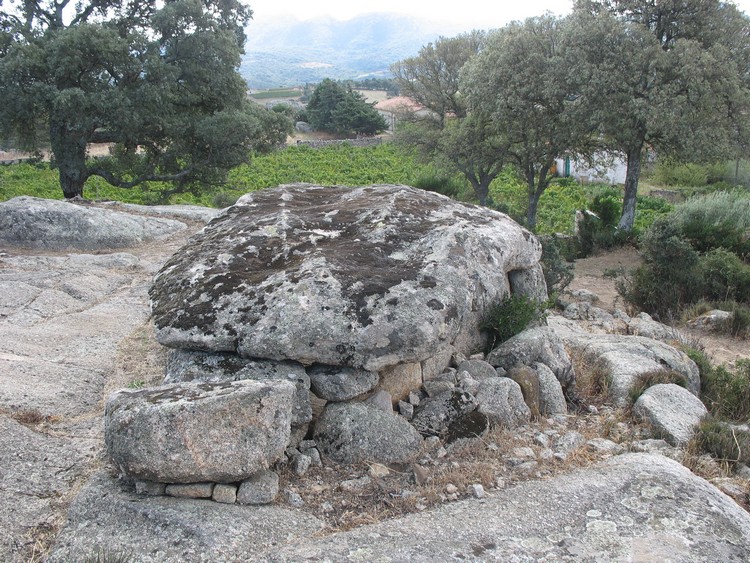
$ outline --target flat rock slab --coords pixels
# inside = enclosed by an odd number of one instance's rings
[[[180,221],[155,217],[146,217],[62,201],[22,196],[0,203],[0,244],[50,250],[93,250],[123,248],[165,238],[187,227]]]
[[[394,365],[427,360],[454,342],[460,348],[478,344],[480,314],[512,289],[512,278],[524,278],[523,288],[535,287],[533,298],[544,299],[547,291],[526,278],[543,279],[540,266],[541,246],[536,238],[505,215],[487,209],[458,203],[439,195],[404,186],[328,187],[305,185],[286,185],[245,195],[177,252],[157,275],[151,293],[158,340],[168,347],[220,352],[236,352],[246,357],[354,367],[375,371]]]
[[[113,478],[102,472],[94,476],[82,490],[69,510],[67,525],[59,536],[50,557],[45,561],[59,563],[83,561],[96,556],[97,551],[107,554],[127,554],[131,560],[146,563],[257,561],[261,552],[301,537],[311,536],[323,528],[323,523],[313,516],[301,511],[275,506],[252,506],[230,505],[204,500],[139,496]]]
[[[293,406],[296,387],[292,382],[279,380],[257,381],[244,380],[224,383],[175,383],[135,391],[121,390],[108,399],[105,411],[105,440],[110,457],[125,475],[134,479],[167,483],[193,483],[207,481],[230,483],[243,480],[260,471],[267,469],[282,456],[289,440]]]
[[[750,515],[712,485],[676,462],[658,455],[628,454],[616,457],[600,465],[543,481],[526,482],[478,500],[471,500],[445,505],[435,511],[412,515],[321,538],[298,540],[292,544],[257,555],[256,561],[359,561],[428,562],[452,560],[482,560],[524,562],[549,561],[657,561],[689,562],[747,561],[750,554]]]

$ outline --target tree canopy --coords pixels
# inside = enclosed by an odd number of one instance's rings
[[[387,124],[385,120],[374,108],[372,104],[367,103],[361,94],[330,79],[325,79],[315,87],[306,108],[306,112],[309,123],[314,129],[345,134],[355,134],[374,135],[387,129]]]
[[[199,182],[221,183],[228,169],[248,160],[251,150],[264,150],[284,140],[292,125],[282,116],[253,105],[246,97],[246,85],[237,72],[244,43],[244,28],[253,12],[238,0],[181,0],[130,2],[119,0],[86,0],[74,3],[70,0],[22,0],[16,7],[5,5],[0,15],[0,107],[0,134],[18,137],[27,149],[40,146],[39,125],[44,124],[65,197],[83,196],[85,180],[96,174],[116,186],[128,187],[150,180],[173,181],[183,188]],[[88,143],[114,143],[112,158],[87,160]]]

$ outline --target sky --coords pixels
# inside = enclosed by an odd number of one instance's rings
[[[341,20],[346,20],[359,15],[376,12],[383,12],[417,16],[464,30],[498,28],[511,21],[540,15],[547,11],[557,15],[563,15],[569,12],[574,0],[525,0],[510,2],[487,0],[379,0],[375,2],[363,2],[355,0],[247,0],[254,12],[254,22],[261,25],[263,21],[279,17],[293,17],[302,20],[328,16]],[[750,0],[737,0],[733,2],[744,12],[750,14]]]

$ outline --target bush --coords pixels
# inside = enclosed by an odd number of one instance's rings
[[[732,465],[737,463],[750,464],[750,433],[735,428],[713,417],[706,417],[700,424],[696,435],[696,439],[700,449],[708,453],[718,460],[726,462]]]
[[[428,169],[423,172],[413,181],[412,186],[421,189],[441,194],[457,200],[466,200],[469,196],[469,190],[467,188],[466,182],[455,176],[449,175],[444,172],[432,169]]]
[[[705,299],[718,301],[725,300],[750,303],[750,265],[746,264],[736,255],[722,248],[714,248],[700,258],[697,266],[702,282],[702,294]]]
[[[544,317],[543,304],[524,295],[509,295],[489,309],[485,315],[480,325],[480,330],[488,332],[491,336],[491,349],[525,330],[532,323],[538,321]]]
[[[709,177],[709,167],[702,165],[690,163],[681,163],[671,159],[659,159],[654,167],[653,180],[658,184],[672,186],[697,187],[704,186],[708,183]]]
[[[550,294],[556,294],[562,291],[572,282],[574,275],[573,267],[564,256],[567,251],[567,244],[558,237],[554,235],[543,235],[539,237],[543,249],[541,261],[547,289]]]
[[[739,360],[733,373],[722,366],[705,368],[701,373],[702,400],[712,414],[721,418],[743,423],[750,422],[750,360]]]

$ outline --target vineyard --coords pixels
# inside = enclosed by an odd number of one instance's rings
[[[419,161],[413,154],[389,142],[369,147],[357,147],[346,144],[317,148],[294,146],[265,155],[256,156],[250,163],[231,170],[224,185],[195,187],[190,192],[168,195],[171,185],[152,183],[126,190],[113,187],[94,176],[86,184],[85,197],[94,200],[109,200],[145,204],[192,204],[224,208],[246,193],[283,184],[300,182],[325,185],[405,184],[438,191],[447,183],[460,189],[446,192],[459,199],[469,200],[471,191],[461,178]],[[569,233],[573,231],[575,210],[588,207],[593,198],[609,188],[605,186],[583,186],[566,178],[554,183],[540,199],[537,230],[541,233]],[[43,162],[0,166],[0,201],[23,195],[54,199],[63,199],[56,171]],[[512,172],[506,171],[491,186],[491,205],[519,220],[523,217],[526,203],[526,187]],[[643,205],[641,228],[654,219],[648,205]]]

